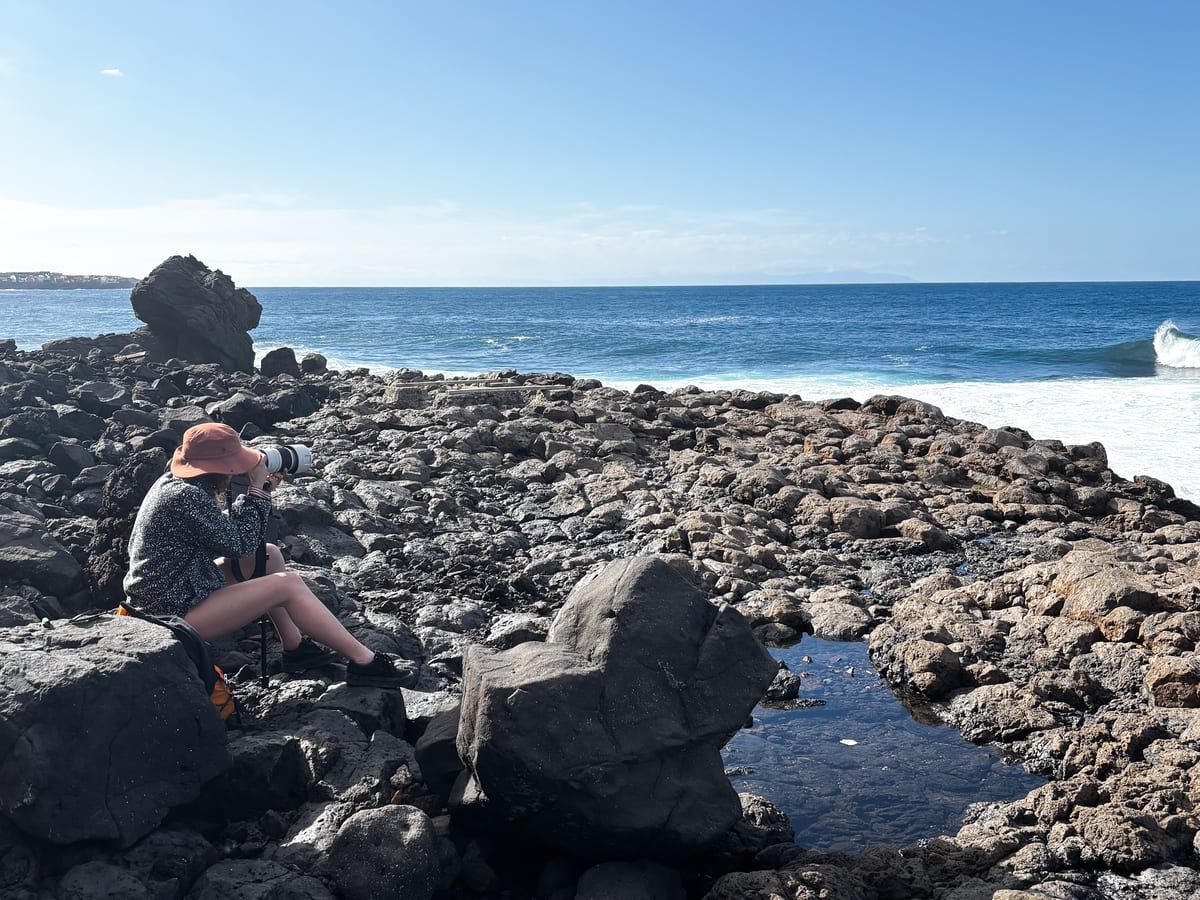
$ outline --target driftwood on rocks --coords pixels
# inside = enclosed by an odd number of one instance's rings
[[[544,643],[526,643],[500,653],[474,646],[466,657],[458,748],[470,780],[460,786],[465,815],[482,805],[482,814],[525,828],[547,844],[598,857],[644,854],[679,857],[697,853],[729,830],[740,816],[740,804],[724,773],[719,749],[740,728],[778,669],[739,614],[727,605],[715,607],[665,563],[649,557],[613,562],[595,578],[579,583],[560,611]]]

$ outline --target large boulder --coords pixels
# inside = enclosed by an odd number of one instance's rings
[[[134,313],[141,321],[146,322],[165,354],[191,362],[218,363],[228,371],[252,371],[254,362],[253,342],[248,332],[259,324],[262,308],[250,291],[236,288],[231,278],[218,270],[210,270],[194,256],[170,256],[132,289],[130,298]]]
[[[1145,679],[1146,686],[1156,706],[1172,708],[1200,708],[1200,660],[1191,654],[1181,656],[1163,656],[1155,658],[1150,662]]]
[[[32,625],[0,630],[0,814],[36,838],[62,844],[95,839],[114,839],[126,847],[153,829],[172,807],[198,797],[202,784],[229,766],[224,726],[184,648],[167,629],[135,618],[98,614],[93,617],[47,627]]]
[[[545,643],[526,643],[500,653],[477,645],[466,653],[458,751],[468,770],[453,798],[464,816],[521,827],[546,844],[599,858],[629,855],[684,856],[701,850],[728,831],[741,816],[740,802],[725,773],[719,750],[742,725],[775,676],[777,665],[736,610],[726,605],[715,606],[662,560],[643,557],[617,561],[575,587],[555,620]]]
[[[414,807],[393,804],[359,812],[349,817],[340,827],[329,848],[324,870],[327,878],[346,900],[389,900],[394,897],[409,900],[429,900],[438,886],[441,871],[436,838],[431,820],[423,811]]]
[[[295,377],[300,377],[301,371],[293,349],[285,346],[274,349],[266,353],[260,362],[260,372],[264,377],[271,378],[281,375],[289,375]]]

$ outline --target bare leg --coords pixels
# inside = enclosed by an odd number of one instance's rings
[[[303,635],[282,605],[266,611],[276,630],[284,650],[293,650],[298,646]],[[267,547],[266,574],[273,574],[285,571],[285,563],[277,546],[268,542]],[[250,573],[254,572],[257,562],[256,555],[239,559],[239,570],[245,578],[249,578]],[[240,583],[233,577],[228,560],[222,559],[217,561],[227,585]]]
[[[374,653],[354,638],[341,623],[309,589],[297,574],[284,571],[226,586],[214,592],[186,614],[185,618],[205,640],[229,633],[250,623],[279,606],[290,621],[302,632],[358,664],[368,664],[374,657]]]

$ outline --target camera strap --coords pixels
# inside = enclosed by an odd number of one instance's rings
[[[260,634],[260,683],[265,689],[269,684],[269,677],[267,673],[267,646],[269,617],[264,615],[259,618]],[[256,550],[254,570],[248,578],[258,578],[266,574],[267,555],[266,542],[261,542]],[[232,576],[239,583],[246,582],[247,578],[241,571],[240,560],[232,557],[229,562]]]
[[[267,552],[265,542],[259,544],[255,554],[255,562],[254,569],[251,575],[247,576],[242,573],[239,559],[235,558],[230,558],[230,565],[231,573],[236,581],[240,583],[245,581],[249,578],[256,578],[261,577],[266,574]]]

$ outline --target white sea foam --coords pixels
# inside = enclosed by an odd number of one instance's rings
[[[1162,323],[1156,331],[1154,338],[1154,346],[1157,363],[1166,367],[1191,369],[1200,368],[1200,339],[1180,331],[1173,321],[1168,320]]]
[[[1058,439],[1070,444],[1099,440],[1106,448],[1111,469],[1129,479],[1144,473],[1172,484],[1179,496],[1200,502],[1200,469],[1197,465],[1197,449],[1200,445],[1200,380],[1147,378],[1143,379],[1099,379],[1003,384],[955,383],[912,388],[914,395],[940,406],[949,415],[995,425],[1010,424],[1025,429],[1036,437]]]

